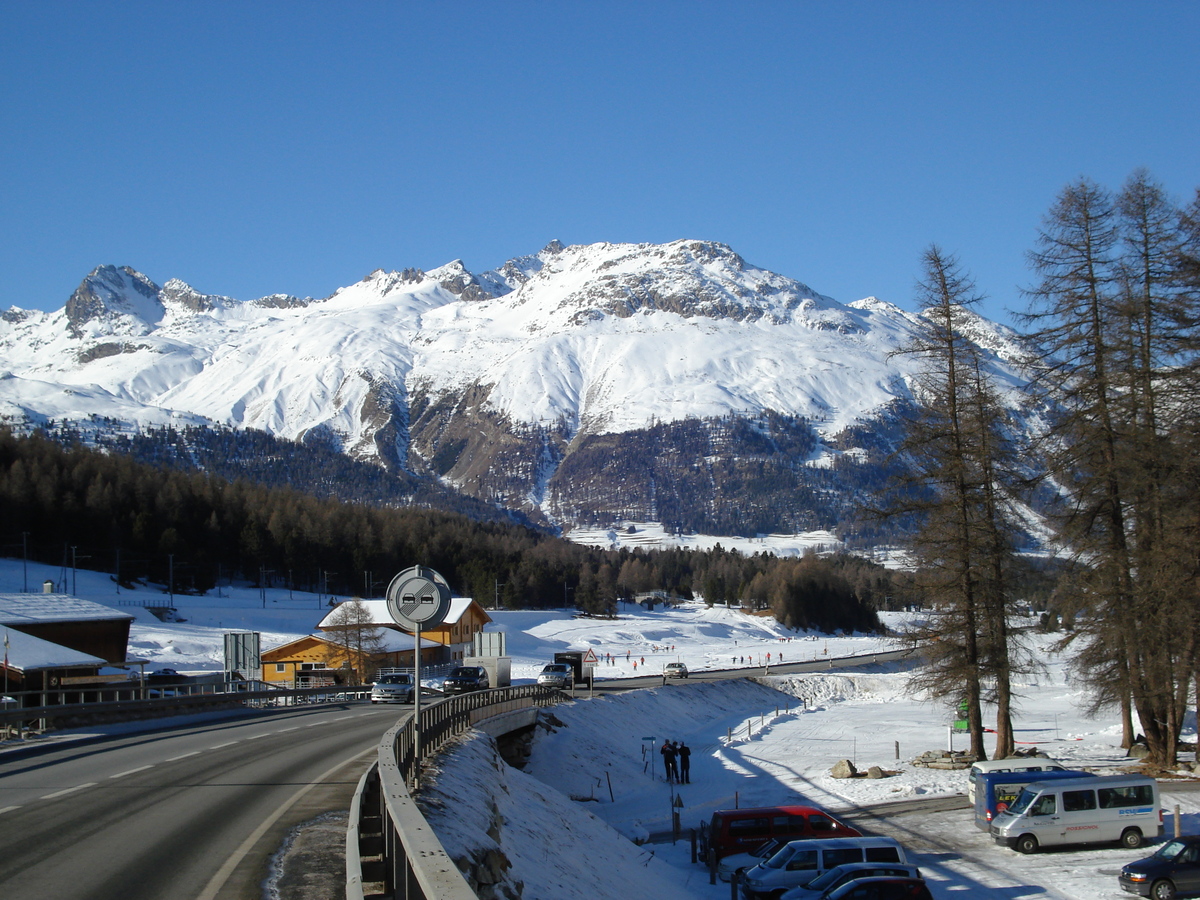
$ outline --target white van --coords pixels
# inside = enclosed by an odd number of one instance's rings
[[[1019,757],[1015,758],[987,760],[975,762],[970,769],[968,779],[968,799],[971,804],[975,805],[975,793],[977,782],[977,776],[994,772],[1008,773],[1013,772],[1033,772],[1066,770],[1064,766],[1055,760],[1041,757]]]
[[[772,856],[744,873],[741,882],[744,895],[752,900],[777,897],[787,890],[806,883],[832,868],[846,863],[863,862],[908,863],[903,847],[894,838],[880,837],[843,837],[792,841]]]
[[[1137,775],[1119,775],[1056,779],[1028,784],[1008,808],[994,817],[989,830],[995,842],[1025,853],[1035,852],[1042,846],[1118,841],[1126,848],[1137,848],[1148,839],[1158,839],[1162,833],[1162,814],[1157,783],[1153,778]]]

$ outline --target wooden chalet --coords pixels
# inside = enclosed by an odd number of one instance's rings
[[[424,640],[431,641],[440,647],[437,658],[429,661],[435,663],[456,664],[471,654],[473,635],[483,631],[484,626],[492,620],[483,607],[471,598],[452,598],[449,611],[444,622],[436,627],[422,628],[421,635],[423,643],[422,662],[427,662]],[[369,624],[401,634],[411,635],[394,621],[388,611],[386,600],[380,599],[360,600],[369,615]],[[336,606],[317,626],[320,631],[331,631],[340,627]]]

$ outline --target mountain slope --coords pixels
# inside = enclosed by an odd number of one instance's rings
[[[878,476],[891,415],[908,400],[915,361],[894,351],[910,343],[916,317],[874,298],[843,305],[794,280],[751,266],[724,244],[678,240],[668,244],[549,245],[540,252],[475,276],[457,260],[431,272],[379,270],[321,300],[278,295],[247,302],[205,294],[175,279],[160,287],[133,269],[103,266],[89,274],[61,311],[49,314],[11,309],[0,316],[0,417],[24,425],[97,416],[134,426],[205,423],[266,431],[285,439],[320,442],[355,457],[443,482],[477,498],[562,525],[648,519],[728,533],[832,525],[845,521],[857,493]],[[1019,388],[1011,334],[980,318],[977,331],[1004,388]]]

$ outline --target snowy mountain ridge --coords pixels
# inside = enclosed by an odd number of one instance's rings
[[[26,425],[103,417],[139,427],[185,422],[260,429],[288,439],[330,442],[353,456],[437,477],[491,503],[540,509],[549,519],[563,519],[561,464],[587,441],[729,419],[760,422],[762,415],[779,416],[828,440],[908,399],[916,361],[894,351],[912,342],[917,317],[874,297],[842,305],[798,281],[752,266],[723,243],[684,240],[663,244],[549,245],[477,276],[457,260],[433,270],[377,271],[320,299],[275,295],[248,301],[206,294],[175,278],[160,286],[132,268],[107,265],[92,270],[58,313],[11,309],[0,316],[0,419]],[[979,318],[978,335],[1004,388],[1019,388],[1013,336],[1003,327]],[[660,518],[661,483],[608,505],[648,518]],[[699,461],[721,456],[726,450],[716,445],[697,452]],[[779,440],[759,423],[755,427],[768,442]],[[828,441],[814,457],[835,452]]]

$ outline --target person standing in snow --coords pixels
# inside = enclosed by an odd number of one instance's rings
[[[665,739],[660,750],[663,758],[666,780],[670,783],[676,781],[678,778],[676,762],[676,751],[673,743]]]
[[[690,784],[690,750],[684,741],[680,741],[676,748],[676,753],[678,758],[680,783]]]

